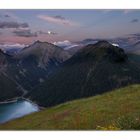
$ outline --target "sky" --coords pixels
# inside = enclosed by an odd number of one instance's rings
[[[25,44],[30,44],[37,40],[51,42],[51,43],[61,41],[68,40],[72,42],[79,41],[89,38],[108,38],[123,37],[132,34],[140,33],[140,10],[0,10],[0,44],[4,44],[8,43],[10,44],[14,43]]]

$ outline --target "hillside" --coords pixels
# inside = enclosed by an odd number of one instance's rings
[[[14,98],[18,96],[21,96],[22,95],[22,91],[21,91],[19,86],[17,86],[19,85],[15,83],[17,82],[15,82],[11,79],[9,78],[4,74],[0,72],[0,102],[3,101]]]
[[[37,41],[23,49],[12,58],[15,60],[14,64],[10,64],[9,68],[8,73],[14,79],[25,89],[29,91],[37,85],[44,81],[48,77],[49,73],[53,72],[53,70],[55,70],[57,66],[69,58],[70,56],[68,52],[59,47],[47,42],[43,42]]]
[[[1,50],[0,51],[0,102],[8,99],[16,97],[22,95],[22,91],[21,91],[19,86],[15,81],[8,77],[8,74],[7,76],[6,72],[8,65],[9,61],[13,59],[8,55],[6,54]]]
[[[129,61],[124,51],[120,48],[112,45],[106,41],[100,41],[95,44],[91,44],[85,47],[79,51],[73,56],[69,60],[65,61],[59,70],[55,74],[50,76],[45,82],[31,91],[26,97],[34,101],[40,105],[46,107],[56,105],[68,101],[80,98],[83,98],[99,94],[103,94],[105,92],[110,91],[117,88],[137,83],[140,83],[140,67],[134,62]]]
[[[25,94],[33,88],[43,82],[48,76],[51,73],[63,62],[68,59],[71,55],[66,51],[59,47],[47,42],[43,42],[37,41],[17,53],[15,55],[11,56],[5,53],[1,50],[0,51],[0,72],[5,73],[7,77],[16,83],[21,87],[24,94]]]
[[[18,53],[14,56],[17,59],[19,59],[23,61],[28,58],[32,56],[32,57],[36,58],[37,63],[38,67],[44,68],[49,67],[50,63],[54,65],[57,65],[61,63],[69,58],[70,58],[70,54],[66,51],[60,47],[59,47],[47,42],[35,41],[37,42],[35,42],[31,45],[28,46],[23,49]]]
[[[5,89],[1,90],[0,96],[0,100],[5,99],[3,100],[9,99],[14,96],[10,96],[15,94],[16,97],[23,94],[26,94],[32,89],[36,86],[45,81],[50,73],[54,72],[58,66],[59,65],[70,57],[69,53],[61,48],[50,43],[46,42],[44,42],[36,41],[36,42],[23,49],[12,56],[5,53],[1,50],[0,51],[0,75],[1,73],[7,76],[5,77],[0,78],[3,79],[7,78],[11,80],[11,84],[9,84],[9,86],[5,84],[3,87]],[[17,94],[16,90],[9,91],[11,90],[10,85],[16,85],[16,89],[17,87],[21,89],[22,89],[22,93],[18,94]],[[3,85],[2,82],[6,81],[5,80],[1,81],[1,86]],[[2,95],[6,95],[4,99]],[[7,81],[8,84],[8,79]]]
[[[10,69],[8,72],[9,75],[15,75],[11,77],[16,80],[22,87],[29,91],[30,90],[45,80],[49,74],[50,73],[54,71],[58,66],[59,65],[70,57],[69,53],[61,48],[50,43],[46,42],[35,41],[32,45],[31,45],[25,48],[15,55],[14,58],[16,62],[17,63],[12,64],[9,69]],[[15,74],[16,72],[16,76]]]
[[[84,99],[77,100],[56,106],[51,108],[45,109],[39,112],[31,114],[22,118],[14,120],[10,122],[3,124],[0,125],[0,129],[3,130],[42,130],[79,130],[77,129],[86,130],[96,130],[94,129],[101,130],[117,130],[121,129],[123,130],[140,129],[140,85],[132,85],[127,87],[115,90],[111,92],[106,93],[102,95],[99,95],[92,97]]]

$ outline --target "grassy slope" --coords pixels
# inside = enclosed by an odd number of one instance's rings
[[[78,100],[73,101],[43,110],[40,112],[34,113],[24,117],[7,123],[2,125],[0,125],[0,129],[33,130],[42,130],[63,129],[87,129],[85,130],[92,129],[114,129],[140,129],[140,85],[133,85],[110,92],[103,95],[99,95],[92,97],[84,99]]]

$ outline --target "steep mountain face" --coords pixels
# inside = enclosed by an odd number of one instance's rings
[[[51,106],[64,102],[75,99],[80,98],[91,96],[104,93],[105,91],[109,91],[113,89],[140,82],[140,69],[135,63],[128,60],[127,56],[124,51],[120,48],[116,46],[114,46],[109,43],[105,41],[99,41],[99,42],[93,45],[89,45],[85,47],[76,53],[75,55],[65,62],[63,64],[55,74],[50,76],[45,82],[38,87],[37,87],[29,93],[26,97],[30,98],[31,100],[36,101],[39,105],[46,106]]]
[[[19,60],[23,61],[27,59],[33,59],[33,57],[35,58],[38,65],[38,67],[44,68],[49,67],[50,63],[52,67],[52,62],[54,66],[55,66],[63,62],[69,58],[70,58],[70,56],[68,52],[61,48],[50,43],[46,42],[44,42],[36,41],[36,42],[28,47],[25,48],[16,55],[15,56],[16,59],[21,59]]]
[[[58,47],[50,43],[37,41],[38,42],[36,42],[28,47],[25,48],[15,55],[13,56],[8,55],[2,51],[0,51],[0,72],[4,73],[5,74],[7,78],[11,79],[11,84],[12,82],[22,90],[22,94],[26,94],[36,86],[46,80],[49,74],[55,71],[58,65],[59,65],[70,57],[69,53],[61,48]],[[15,91],[14,91],[10,94],[14,94]],[[4,87],[4,88],[8,90],[8,88]],[[9,96],[8,99],[12,96]],[[4,94],[5,94],[4,90],[3,93]],[[7,95],[9,94],[8,92]]]
[[[20,85],[19,87],[17,83],[16,85],[16,82],[11,79],[4,74],[0,72],[0,102],[6,100],[17,97],[22,95],[22,90],[21,92]]]
[[[30,90],[35,86],[39,84],[45,80],[51,72],[53,72],[59,64],[68,59],[70,56],[68,52],[63,50],[63,49],[56,46],[50,43],[37,41],[38,42],[36,42],[28,47],[25,48],[13,57],[13,58],[15,61],[15,62],[9,65],[9,67],[8,74],[12,76],[12,78],[16,80],[25,90]]]
[[[22,92],[19,85],[13,80],[10,78],[9,77],[6,73],[8,67],[8,63],[13,59],[8,55],[4,53],[4,52],[0,50],[0,101],[1,101],[12,98],[22,95]]]
[[[0,69],[3,69],[7,66],[8,60],[7,61],[8,55],[4,54],[4,53],[1,49],[0,52]]]

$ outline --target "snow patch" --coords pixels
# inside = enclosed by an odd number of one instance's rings
[[[113,43],[111,44],[114,46],[120,47],[119,46],[119,44]]]

